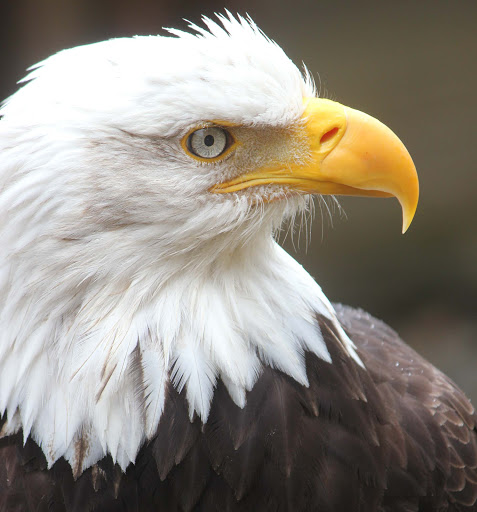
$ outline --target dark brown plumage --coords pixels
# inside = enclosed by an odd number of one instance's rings
[[[43,454],[30,438],[23,448],[22,433],[0,440],[0,512],[82,511],[238,512],[246,511],[335,512],[339,511],[392,512],[468,511],[477,510],[477,447],[476,418],[473,407],[455,384],[401,341],[389,327],[361,311],[337,305],[339,318],[358,350],[367,370],[360,368],[342,350],[336,333],[325,318],[318,319],[333,362],[329,364],[307,353],[307,371],[311,387],[305,388],[279,371],[267,367],[248,397],[244,410],[235,406],[221,382],[217,387],[208,421],[203,426],[197,418],[191,424],[185,398],[170,385],[156,438],[140,451],[135,465],[131,465],[125,474],[107,457],[86,471],[75,482],[69,465],[62,458],[48,471]]]

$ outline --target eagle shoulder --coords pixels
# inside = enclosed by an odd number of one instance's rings
[[[393,451],[393,463],[388,470],[388,494],[402,494],[413,484],[421,495],[437,496],[442,492],[442,498],[460,510],[477,509],[477,417],[472,404],[454,382],[401,340],[397,333],[388,326],[362,310],[335,304],[338,317],[344,328],[353,340],[385,407],[388,425],[387,429],[395,433],[387,436]],[[411,476],[414,483],[408,482]]]

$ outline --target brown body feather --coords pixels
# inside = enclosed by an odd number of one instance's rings
[[[340,320],[356,346],[367,370],[362,369],[342,350],[331,325],[323,318],[318,319],[333,362],[329,364],[310,354],[306,356],[310,388],[305,388],[277,370],[266,368],[252,391],[248,393],[246,407],[241,409],[234,405],[222,383],[217,387],[207,423],[203,426],[197,417],[191,424],[184,395],[169,387],[164,412],[155,438],[141,449],[135,464],[130,466],[125,474],[107,457],[74,480],[70,466],[61,458],[49,471],[41,451],[31,439],[23,446],[21,433],[0,440],[0,512],[86,512],[90,511],[147,512],[224,512],[266,511],[275,512],[338,512],[345,511],[386,512],[477,511],[477,448],[476,417],[472,406],[455,384],[401,341],[390,328],[362,311],[336,306]]]

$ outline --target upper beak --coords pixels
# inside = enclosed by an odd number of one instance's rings
[[[307,98],[303,117],[308,153],[301,162],[279,163],[247,173],[227,182],[216,185],[210,190],[217,193],[233,192],[253,186],[276,183],[285,185],[295,190],[307,193],[385,197],[395,196],[399,201],[403,212],[403,233],[407,230],[415,214],[419,193],[418,177],[412,160],[404,145],[394,133],[379,121],[366,114],[329,100],[314,98]]]

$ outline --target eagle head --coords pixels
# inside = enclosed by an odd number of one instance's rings
[[[310,73],[299,71],[278,45],[266,37],[251,20],[227,15],[215,22],[204,17],[206,29],[192,24],[190,33],[169,29],[173,35],[116,39],[62,51],[31,69],[22,88],[2,105],[0,127],[0,326],[0,414],[8,414],[3,435],[22,429],[25,437],[31,434],[43,450],[50,465],[63,455],[79,472],[109,452],[124,468],[133,460],[141,444],[155,433],[169,385],[185,390],[191,413],[206,422],[215,383],[222,379],[235,402],[242,407],[264,364],[272,365],[307,386],[303,355],[307,349],[329,362],[329,354],[314,320],[317,311],[334,321],[350,356],[360,363],[352,344],[339,326],[332,307],[312,278],[272,240],[284,218],[308,206],[312,194],[344,194],[397,197],[403,207],[405,230],[411,221],[417,204],[418,184],[411,158],[398,138],[382,124],[363,113],[317,96]],[[80,461],[75,446],[88,443]]]

